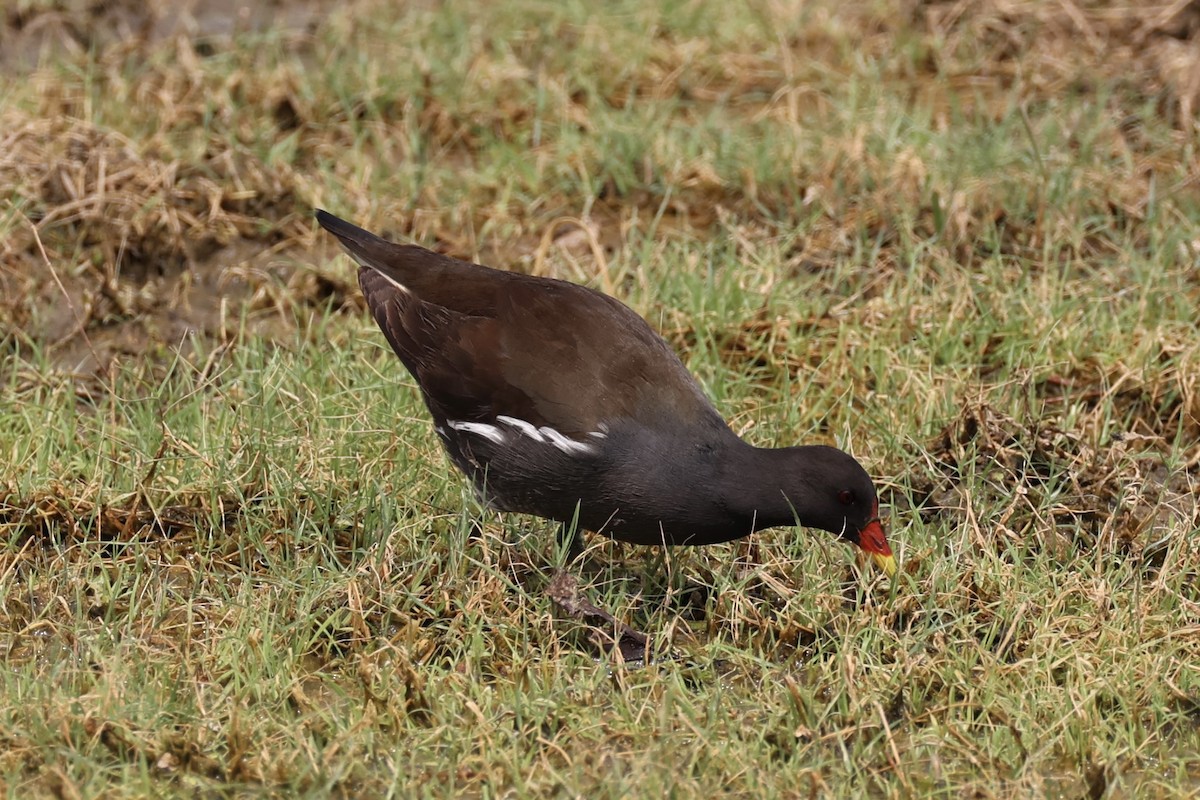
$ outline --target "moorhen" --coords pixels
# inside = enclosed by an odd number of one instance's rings
[[[853,457],[834,447],[816,445],[768,449],[748,445],[731,430],[671,348],[636,312],[610,296],[570,282],[497,270],[438,254],[419,246],[392,243],[319,209],[315,216],[359,265],[359,282],[369,308],[390,345],[416,381],[446,452],[490,507],[559,521],[575,546],[582,528],[635,544],[700,545],[736,539],[765,528],[797,524],[826,530],[866,551],[890,577],[897,566],[880,523],[876,491],[870,477]]]

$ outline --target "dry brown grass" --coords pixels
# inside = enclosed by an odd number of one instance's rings
[[[16,790],[58,797],[155,793],[379,796],[420,782],[432,793],[621,796],[676,792],[750,796],[949,795],[1183,796],[1197,788],[1200,633],[1200,333],[1200,192],[1195,118],[1200,97],[1200,13],[1193,2],[759,2],[741,7],[624,5],[611,16],[533,0],[510,7],[281,0],[238,14],[227,0],[140,4],[118,0],[20,0],[0,17],[0,178],[0,456],[15,465],[0,477],[0,634],[11,673],[0,701],[0,769]],[[844,438],[879,476],[906,566],[893,596],[835,564],[842,552],[782,533],[674,558],[659,571],[645,551],[605,543],[590,566],[597,593],[679,659],[643,670],[591,664],[592,639],[542,604],[549,532],[470,518],[425,432],[421,409],[367,329],[352,279],[309,220],[320,204],[385,233],[498,265],[590,282],[633,303],[681,350],[740,431],[761,442]]]

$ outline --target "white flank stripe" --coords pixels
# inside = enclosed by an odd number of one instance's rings
[[[576,441],[547,426],[539,428],[526,421],[506,415],[498,415],[496,420],[517,430],[537,442],[550,444],[562,451],[569,454],[579,454],[596,452],[590,443]],[[592,433],[588,435],[604,438],[606,433]]]
[[[498,444],[503,444],[506,440],[503,432],[495,426],[484,423],[457,421],[448,421],[447,424],[456,431],[473,433],[484,437]]]
[[[590,444],[573,440],[557,431],[545,426],[539,429],[541,433],[545,435],[553,445],[564,452],[569,454],[576,453],[589,453],[594,452],[594,448]]]
[[[522,433],[539,442],[545,442],[546,440],[534,425],[523,420],[505,415],[498,415],[496,420],[517,429]]]

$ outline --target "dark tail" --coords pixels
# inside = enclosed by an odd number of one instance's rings
[[[382,238],[349,222],[341,219],[321,209],[316,209],[316,219],[322,227],[337,237],[344,250],[360,265],[389,273],[388,262],[395,257],[395,253],[405,248]]]
[[[390,243],[370,232],[335,216],[321,209],[316,209],[316,219],[323,228],[337,237],[348,248],[353,244],[368,246]]]

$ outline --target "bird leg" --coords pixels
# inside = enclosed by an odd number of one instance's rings
[[[570,564],[576,561],[583,553],[583,533],[581,528],[575,524],[563,523],[559,529],[557,539],[559,553],[566,552],[565,564]]]
[[[616,650],[620,652],[623,661],[650,661],[649,640],[645,634],[629,626],[583,597],[578,578],[564,569],[556,569],[546,592],[551,601],[569,616],[593,627],[592,640],[604,650]],[[559,559],[565,554],[565,564],[572,565],[583,555],[583,532],[576,522],[562,524],[558,531],[557,540]]]

